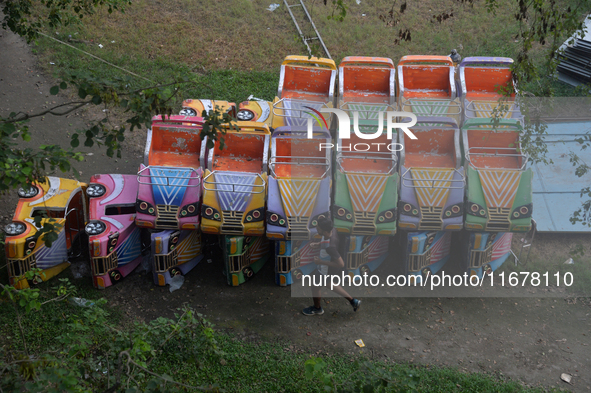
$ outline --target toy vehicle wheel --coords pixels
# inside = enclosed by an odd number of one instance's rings
[[[255,116],[253,112],[249,110],[243,109],[242,109],[238,111],[237,116],[236,116],[238,120],[243,121],[251,121]]]
[[[86,193],[90,198],[99,197],[103,196],[106,192],[106,190],[104,186],[99,184],[90,184],[87,188]]]
[[[197,116],[197,112],[193,109],[189,108],[182,108],[179,113],[179,115],[184,116],[189,116],[193,117]]]

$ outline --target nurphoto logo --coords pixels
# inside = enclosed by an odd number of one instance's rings
[[[392,140],[394,129],[400,129],[411,139],[418,139],[409,129],[417,123],[417,116],[411,112],[395,111],[378,112],[377,129],[375,132],[362,132],[359,128],[359,111],[352,111],[353,117],[353,130],[355,134],[359,139],[370,140],[376,139],[383,135],[384,127],[384,112],[386,121],[386,133],[387,139]],[[338,121],[338,139],[343,140],[351,138],[351,120],[349,114],[344,110],[333,108],[321,108],[319,111],[311,107],[304,107],[312,112],[305,112],[311,116],[307,122],[307,139],[313,139],[313,123],[315,119],[320,128],[328,128],[328,124],[322,113],[335,114]],[[368,151],[371,147],[366,143],[356,143],[355,145],[343,146],[338,146],[342,149],[354,151]],[[397,151],[403,148],[399,143],[392,143],[386,146],[389,151]],[[333,148],[334,144],[321,143],[319,148]],[[411,121],[405,122],[398,122],[394,120],[398,118]],[[380,151],[380,145],[387,145],[384,143],[371,143],[377,146]],[[367,128],[366,124],[363,128]]]

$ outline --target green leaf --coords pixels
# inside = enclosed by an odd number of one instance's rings
[[[62,81],[60,84],[60,88],[63,89],[67,89],[67,85],[66,82]]]
[[[84,88],[80,87],[78,91],[78,95],[81,99],[85,99],[87,95],[86,90]]]
[[[53,95],[57,95],[59,92],[59,86],[52,86],[50,89],[50,94]]]

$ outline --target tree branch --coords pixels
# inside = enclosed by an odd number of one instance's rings
[[[47,114],[51,114],[57,116],[63,116],[68,114],[86,105],[92,101],[85,101],[83,102],[73,102],[59,105],[38,113],[30,115],[22,112],[17,113],[17,116],[23,114],[19,117],[13,117],[1,120],[0,122],[5,123],[14,123],[24,121],[33,118],[43,116]],[[74,105],[74,107],[63,112],[54,112],[57,108]]]
[[[109,389],[106,390],[102,393],[113,393],[120,385],[120,379],[123,367],[122,359],[125,355],[127,358],[127,362],[125,363],[127,367],[127,376],[134,380],[129,373],[130,371],[129,364],[130,364],[153,376],[163,380],[163,381],[172,383],[186,388],[193,389],[204,392],[211,392],[216,391],[216,389],[206,388],[194,386],[189,385],[166,378],[151,371],[143,367],[134,361],[131,357],[128,351],[122,351],[119,355],[120,363],[119,368],[117,371],[117,381],[115,385]]]

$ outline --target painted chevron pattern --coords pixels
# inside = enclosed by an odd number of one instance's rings
[[[346,107],[348,111],[359,111],[359,119],[378,120],[379,118],[379,112],[385,112],[389,110],[389,106],[385,104],[357,104],[347,103]],[[352,114],[351,117],[352,120]]]
[[[178,263],[181,264],[188,262],[197,256],[201,253],[201,236],[199,231],[190,231],[190,234],[186,238],[182,240],[178,248]]]
[[[251,247],[250,262],[252,263],[260,259],[269,252],[268,241],[266,237],[262,236],[263,237],[257,237],[254,241]]]
[[[215,181],[219,183],[231,183],[229,184],[216,184],[217,188],[225,191],[218,191],[218,200],[223,211],[244,211],[250,199],[253,186],[255,184],[256,176],[251,174],[241,173],[227,173],[215,173]]]
[[[498,237],[493,244],[492,257],[490,259],[495,260],[510,252],[511,248],[512,238],[512,233],[507,232],[502,235],[500,239]]]
[[[300,255],[300,264],[302,265],[307,264],[313,262],[314,258],[314,257],[319,255],[319,251],[313,249],[309,246],[310,242],[308,242],[301,248]]]
[[[65,230],[62,230],[59,234],[57,240],[53,242],[51,247],[47,247],[43,246],[40,250],[36,252],[35,259],[36,257],[36,266],[41,269],[46,269],[52,267],[65,261],[67,261],[67,248],[66,241]]]
[[[368,260],[372,261],[376,259],[388,251],[388,238],[385,236],[377,236],[374,241],[370,243],[369,247]]]
[[[451,242],[451,232],[447,231],[438,241],[436,241],[431,250],[431,264],[436,263],[445,256],[449,254]]]
[[[312,179],[279,179],[278,183],[284,206],[287,216],[292,217],[300,217],[311,216],[313,207],[315,203],[320,184],[320,180]]]
[[[377,212],[386,184],[388,178],[384,175],[369,175],[365,174],[361,175],[353,174],[346,174],[348,186],[353,208],[354,211],[363,212]]]
[[[295,125],[303,126],[307,126],[307,119],[312,117],[305,113],[309,111],[305,106],[320,110],[323,105],[323,103],[303,101],[293,101],[289,99],[284,99],[283,104],[285,119],[285,124],[289,126],[297,126]]]
[[[418,116],[435,116],[446,115],[448,114],[451,101],[449,100],[425,100],[409,99],[404,103],[404,107],[410,106],[413,113]]]
[[[508,171],[478,170],[480,177],[487,206],[490,207],[496,207],[509,208],[513,205],[513,201],[517,192],[521,174],[519,171]]]
[[[473,101],[471,106],[477,118],[491,118],[495,116],[493,113],[494,109],[499,106],[499,101]],[[511,118],[512,114],[511,112],[514,108],[514,104],[507,102],[503,102],[504,108],[502,108],[502,112],[497,113],[496,116],[500,115],[502,114],[501,118]]]
[[[411,169],[411,175],[414,180],[413,184],[416,186],[415,191],[419,205],[422,206],[443,207],[447,201],[450,191],[449,187],[450,187],[454,172],[453,169]]]
[[[140,255],[141,251],[140,230],[136,229],[130,234],[121,246],[116,249],[117,258],[118,262],[118,266],[122,266],[136,259]]]
[[[192,171],[188,169],[160,168],[150,168],[151,182],[158,185],[153,185],[154,200],[156,204],[167,205],[180,206],[182,202]]]

